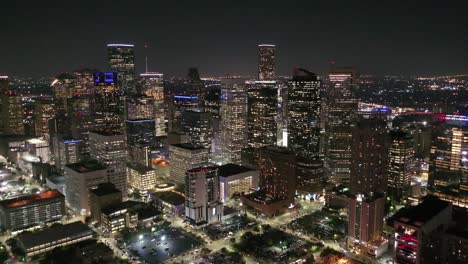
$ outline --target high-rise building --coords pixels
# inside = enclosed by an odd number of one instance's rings
[[[116,72],[119,81],[119,85],[125,94],[128,95],[135,94],[136,91],[135,86],[135,64],[134,45],[130,44],[107,44],[107,50],[109,67],[112,72]]]
[[[140,145],[149,146],[152,150],[157,144],[156,138],[155,127],[154,99],[150,97],[132,97],[127,99],[126,123],[127,139],[127,145],[132,146]],[[133,160],[132,153],[130,153],[130,160]]]
[[[51,100],[39,100],[35,102],[34,113],[35,136],[43,136],[49,139],[51,137],[49,129],[49,121],[55,118],[56,110],[54,102]]]
[[[240,78],[224,78],[222,81],[220,115],[221,122],[220,129],[220,139],[221,155],[223,163],[230,163],[241,164],[241,155],[242,149],[245,145],[247,138],[247,92],[245,84],[246,79]]]
[[[156,137],[165,136],[167,135],[166,120],[166,110],[164,98],[164,82],[163,77],[165,76],[161,73],[157,73],[148,72],[140,74],[142,82],[142,94],[148,97],[152,97],[154,100],[155,127],[155,131]]]
[[[247,111],[247,132],[248,146],[250,147],[257,148],[265,146],[276,145],[277,139],[277,125],[276,118],[278,114],[277,108],[278,98],[276,83],[275,81],[260,81],[258,82],[249,83],[248,88],[248,95],[247,102],[248,106]]]
[[[212,142],[213,136],[213,126],[212,113],[208,112],[192,110],[187,110],[182,112],[181,121],[181,132],[188,135],[190,139],[190,143],[197,146],[201,146],[205,148],[211,149]]]
[[[149,197],[149,190],[154,189],[157,184],[157,177],[156,170],[136,163],[128,163],[127,166],[128,179],[129,183],[129,188],[136,198],[146,201]]]
[[[383,234],[384,216],[385,196],[382,194],[374,194],[371,196],[367,196],[359,194],[349,200],[348,225],[348,238],[353,241],[349,242],[357,245],[364,243],[370,243],[382,239]]]
[[[219,182],[218,167],[200,167],[191,169],[186,172],[185,181],[185,215],[191,223],[197,226],[202,226],[216,222],[220,222],[223,215],[223,205],[220,198]]]
[[[113,72],[94,72],[94,83],[95,87],[94,96],[94,109],[96,113],[101,115],[104,117],[108,132],[109,131],[123,131],[124,124],[124,112],[125,110],[124,97],[122,93],[117,86],[117,74]]]
[[[25,135],[25,129],[23,121],[23,109],[21,100],[21,96],[12,91],[4,91],[0,93],[0,135]]]
[[[292,79],[288,84],[288,107],[287,146],[298,156],[297,171],[298,188],[304,191],[309,192],[318,191],[321,187],[323,180],[323,162],[320,153],[320,129],[321,87],[321,82],[315,74],[303,69],[297,69]]]
[[[398,212],[395,216],[393,227],[395,241],[393,249],[393,263],[398,264],[412,264],[435,263],[451,263],[446,261],[446,250],[444,244],[444,234],[451,222],[452,218],[452,205],[448,202],[439,200],[431,196],[418,205],[402,212]]]
[[[224,202],[228,200],[232,197],[236,195],[241,195],[248,194],[257,190],[259,177],[259,172],[256,170],[236,164],[229,163],[219,166],[219,168],[220,194],[221,200]]]
[[[124,134],[111,132],[97,131],[89,133],[90,153],[91,157],[107,167],[107,172],[108,182],[114,184],[116,188],[122,192],[124,199],[127,197],[127,173],[126,169],[127,155],[127,149]]]
[[[107,177],[107,168],[95,160],[89,160],[81,162],[68,164],[64,167],[65,185],[65,192],[66,202],[69,208],[77,215],[90,216],[90,208],[89,191],[95,188],[102,183],[108,182]]]
[[[365,194],[381,192],[386,192],[387,188],[388,150],[388,131],[386,122],[380,119],[365,119],[358,122],[352,134],[352,150],[350,187],[352,194]]]
[[[52,138],[52,142],[53,158],[55,165],[59,170],[59,171],[63,171],[66,164],[75,163],[79,162],[81,159],[81,145],[82,141],[80,140],[65,137],[60,134],[55,134]]]
[[[259,149],[258,163],[259,173],[259,190],[241,197],[242,203],[255,209],[268,216],[276,215],[286,210],[293,205],[297,186],[296,171],[296,158],[295,154],[286,148],[282,147],[276,147],[270,146]]]
[[[390,141],[388,169],[388,192],[395,200],[399,200],[404,197],[408,197],[410,195],[411,185],[411,178],[415,160],[414,153],[415,155],[414,146],[414,140],[411,134],[398,130],[390,131]]]
[[[276,78],[275,73],[275,62],[276,64],[275,53],[276,47],[275,45],[267,44],[262,44],[258,45],[258,80],[262,81],[267,80],[273,80]]]
[[[325,131],[326,133],[325,146],[326,168],[329,179],[333,184],[345,183],[349,182],[351,171],[351,159],[352,155],[351,148],[352,132],[355,125],[357,113],[357,100],[354,95],[353,90],[356,80],[356,71],[351,68],[340,68],[332,70],[329,74],[329,86],[326,95],[327,98]]]
[[[206,166],[209,160],[209,149],[199,146],[195,146],[191,144],[182,144],[175,144],[169,146],[169,156],[171,164],[170,169],[171,180],[177,183],[181,184],[185,183],[185,174],[187,170],[197,167]]]
[[[59,221],[65,216],[66,216],[64,196],[56,190],[49,190],[39,193],[0,201],[0,222],[3,230],[10,230],[14,231],[33,227],[47,223]]]
[[[9,77],[6,75],[0,75],[0,92],[3,92],[8,90],[9,88]]]

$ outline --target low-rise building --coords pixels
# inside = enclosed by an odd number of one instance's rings
[[[243,166],[231,163],[220,166],[219,167],[220,197],[223,202],[225,202],[234,195],[242,195],[250,193],[256,190],[258,186],[259,172],[256,170]]]
[[[101,209],[113,205],[117,204],[122,202],[122,197],[123,199],[122,192],[116,188],[114,184],[110,183],[103,183],[99,184],[97,188],[90,191],[90,200],[91,220],[100,223],[101,219]]]
[[[185,201],[185,197],[181,194],[176,192],[170,191],[165,192],[157,192],[151,193],[151,199],[156,205],[159,209],[168,214],[174,216],[180,216],[184,214],[185,209],[184,205]]]
[[[56,190],[50,190],[37,194],[31,195],[0,201],[0,221],[2,229],[15,231],[16,230],[20,230],[52,222],[59,221],[62,217],[66,215],[65,210],[65,199],[63,194]]]
[[[157,184],[157,179],[156,170],[142,165],[133,163],[134,164],[127,164],[127,168],[129,183],[129,187],[132,193],[138,198],[144,201],[146,201],[148,198],[149,191],[154,188]]]
[[[60,247],[75,244],[75,243],[93,238],[93,232],[87,225],[80,222],[74,222],[69,224],[56,226],[40,231],[32,233],[23,233],[18,235],[19,244],[25,251],[29,257],[50,251],[57,247]]]

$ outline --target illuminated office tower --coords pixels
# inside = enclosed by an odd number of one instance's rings
[[[191,169],[186,172],[185,181],[185,216],[193,225],[200,226],[213,223],[220,222],[223,215],[223,205],[221,201],[219,186],[219,182],[218,167],[200,167],[198,168]]]
[[[468,182],[468,117],[459,115],[448,115],[438,114],[439,122],[433,128],[432,145],[430,155],[428,184],[431,190],[435,190],[444,191],[461,183],[466,186]]]
[[[101,115],[104,117],[106,125],[108,129],[107,130],[118,132],[122,131],[124,125],[124,121],[123,114],[125,109],[124,98],[122,93],[117,86],[117,74],[113,72],[94,72],[94,83],[95,87],[94,100],[94,109],[96,113]]]
[[[278,114],[277,108],[278,94],[275,81],[256,81],[248,84],[247,96],[247,126],[248,146],[255,148],[272,145],[276,145],[277,139],[277,125],[276,118]]]
[[[49,121],[55,118],[56,110],[54,102],[51,100],[39,100],[35,102],[34,110],[34,114],[35,136],[43,136],[50,139],[49,125]]]
[[[133,146],[137,144],[141,144],[150,146],[154,146],[156,143],[155,135],[154,102],[153,98],[147,97],[129,97],[126,102],[127,110],[126,116],[127,120],[126,122],[127,130],[127,141],[128,145]]]
[[[169,155],[171,164],[170,169],[170,180],[176,183],[181,184],[185,183],[185,174],[187,170],[197,167],[206,166],[209,161],[209,150],[200,146],[195,146],[191,144],[175,144],[169,146]]]
[[[149,192],[150,190],[154,189],[157,184],[157,179],[156,170],[152,168],[135,163],[128,163],[127,166],[128,179],[129,183],[129,188],[130,192],[134,194],[134,196],[143,201],[147,201]]]
[[[326,136],[325,141],[326,146],[325,151],[327,173],[330,181],[335,184],[348,183],[350,178],[351,168],[351,158],[352,154],[351,149],[352,132],[355,125],[357,114],[357,100],[354,95],[352,89],[354,88],[356,76],[356,71],[351,68],[339,68],[332,70],[329,74],[329,85],[327,93],[327,110],[326,117],[327,121],[325,127]]]
[[[17,95],[15,92],[9,91],[4,91],[0,93],[0,135],[25,135],[25,129],[23,119],[24,114],[21,100],[21,96]]]
[[[96,131],[94,132],[90,132],[89,136],[90,154],[91,157],[107,167],[107,173],[108,181],[121,191],[124,198],[127,197],[127,173],[126,169],[127,153],[126,139],[124,134],[111,132]]]
[[[241,78],[224,78],[222,81],[221,95],[220,112],[220,116],[221,122],[220,127],[221,155],[223,163],[228,163],[241,164],[241,152],[247,140],[247,91],[245,83],[246,80]]]
[[[414,140],[411,134],[399,130],[390,132],[390,141],[388,171],[388,190],[389,196],[398,201],[399,199],[410,196],[411,180],[412,172],[415,160]]]
[[[352,134],[352,142],[351,147],[352,151],[351,166],[350,189],[353,194],[358,194],[381,193],[386,192],[387,188],[388,150],[388,129],[385,121],[380,119],[363,119],[358,122]]]
[[[132,95],[136,93],[135,84],[135,64],[134,45],[130,44],[108,44],[107,47],[108,59],[109,67],[112,72],[116,72],[119,81],[119,85],[122,89],[125,95]]]
[[[321,82],[315,74],[303,69],[297,69],[292,79],[288,84],[288,123],[287,132],[288,134],[287,145],[298,157],[297,170],[298,184],[298,188],[307,192],[311,192],[319,190],[323,181],[323,162],[320,153],[320,116],[321,98],[320,94]]]
[[[276,49],[275,45],[267,44],[262,44],[258,45],[258,80],[262,81],[269,80],[274,80],[276,76],[275,75],[275,49]]]
[[[172,101],[169,105],[168,110],[168,132],[180,132],[180,124],[182,112],[186,110],[198,110],[201,99],[197,96],[181,95],[175,95],[172,97]]]
[[[166,120],[166,112],[164,98],[164,88],[163,73],[154,73],[149,72],[140,74],[142,82],[142,94],[148,97],[154,98],[155,128],[156,137],[165,136],[167,135]]]
[[[200,146],[206,148],[211,149],[211,147],[213,136],[212,117],[212,113],[208,112],[192,110],[187,110],[182,112],[181,121],[181,127],[180,131],[190,137],[190,143],[196,146]]]
[[[59,170],[59,171],[63,171],[66,164],[79,162],[81,158],[81,147],[82,141],[80,140],[65,137],[60,134],[54,134],[52,137],[52,152],[55,165]]]

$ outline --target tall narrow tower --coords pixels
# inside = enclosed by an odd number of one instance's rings
[[[258,80],[262,81],[269,80],[274,80],[275,78],[275,51],[276,47],[275,45],[267,44],[261,44],[259,45],[258,46]]]

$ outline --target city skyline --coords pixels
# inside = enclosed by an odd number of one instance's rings
[[[321,74],[327,72],[331,62],[341,65],[352,65],[358,67],[362,73],[382,75],[415,74],[429,75],[466,73],[468,63],[460,58],[468,56],[465,46],[468,40],[463,28],[468,22],[457,4],[444,3],[419,5],[417,0],[403,6],[396,4],[389,6],[382,4],[361,5],[348,3],[333,5],[319,3],[288,7],[288,13],[278,6],[255,4],[230,6],[201,4],[197,6],[177,4],[141,7],[125,8],[116,4],[110,7],[96,7],[92,9],[59,7],[55,8],[34,8],[28,9],[9,7],[0,21],[4,25],[15,24],[15,27],[4,27],[3,34],[9,38],[0,45],[0,72],[7,75],[32,76],[54,75],[58,72],[70,71],[85,67],[107,70],[106,45],[110,43],[129,43],[135,45],[137,74],[145,71],[145,56],[148,56],[149,71],[161,72],[168,76],[185,76],[187,67],[198,67],[202,76],[245,75],[256,76],[255,58],[257,45],[262,43],[275,44],[277,49],[277,75],[290,75],[294,66],[300,66]]]

